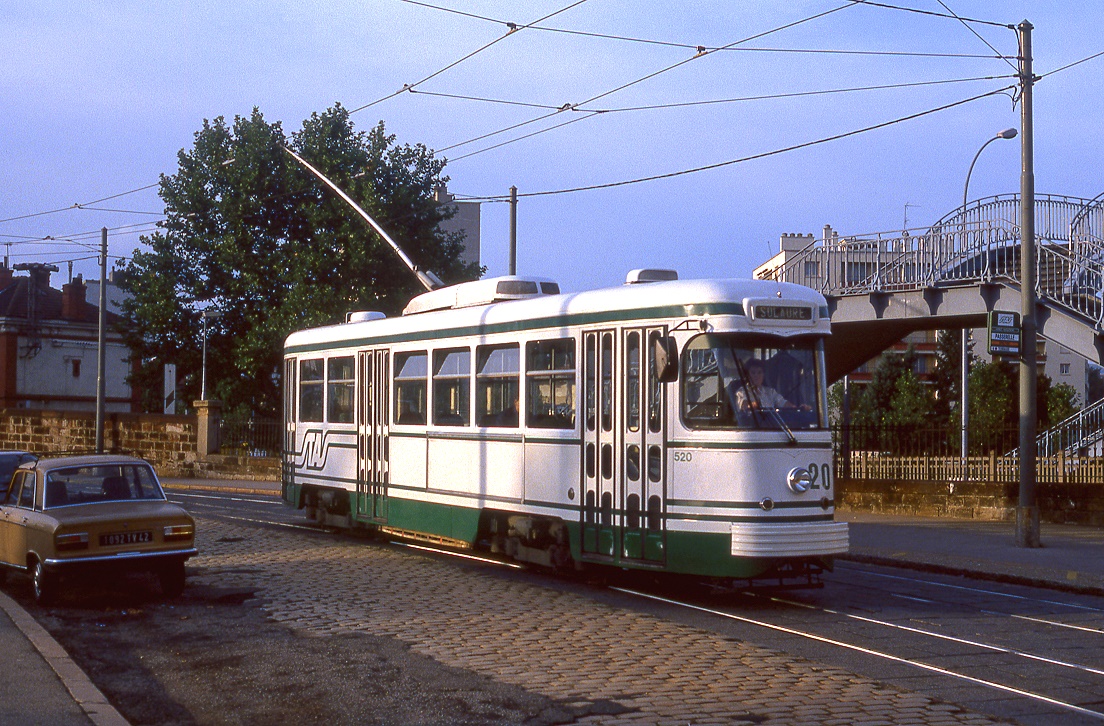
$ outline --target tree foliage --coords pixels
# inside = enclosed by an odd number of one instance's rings
[[[935,368],[932,374],[933,388],[933,400],[932,413],[935,422],[956,424],[959,420],[959,410],[961,403],[961,330],[944,330],[938,332]],[[974,363],[973,344],[971,340],[967,347],[968,365],[971,369]]]
[[[922,383],[914,371],[918,358],[916,351],[911,346],[902,354],[889,354],[882,357],[875,366],[870,384],[864,387],[855,398],[852,425],[862,428],[880,427],[905,428],[920,428],[929,424],[934,401],[929,386]]]
[[[435,271],[446,283],[477,278],[482,271],[459,260],[463,239],[443,232],[438,225],[452,213],[432,200],[445,165],[423,146],[398,145],[381,123],[367,132],[355,130],[346,109],[337,105],[304,121],[301,129],[287,138],[279,122],[269,124],[258,110],[229,124],[221,117],[203,123],[191,148],[179,152],[177,174],[161,177],[160,192],[167,216],[161,231],[144,240],[150,250],[137,252],[125,268],[124,284],[133,297],[123,308],[131,323],[128,342],[140,355],[131,383],[149,394],[149,407],[159,397],[162,365],[175,362],[182,376],[182,400],[198,397],[202,342],[201,309],[216,309],[222,316],[208,321],[208,395],[226,402],[230,411],[274,417],[279,408],[279,376],[283,339],[294,330],[341,321],[348,310],[369,309],[395,314],[422,288],[383,240],[361,218],[284,150],[290,147],[347,192],[397,241],[420,268]]]

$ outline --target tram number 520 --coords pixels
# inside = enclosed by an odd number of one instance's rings
[[[810,489],[818,489],[831,490],[831,476],[832,472],[830,464],[825,463],[818,466],[815,462],[808,465],[808,470],[811,480]]]

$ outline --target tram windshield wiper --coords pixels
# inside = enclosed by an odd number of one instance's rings
[[[734,349],[730,353],[740,376],[740,385],[754,404],[748,407],[753,415],[757,428],[763,428],[760,424],[760,417],[765,410],[780,429],[785,432],[791,445],[797,443],[796,437],[779,412],[773,406],[764,407],[757,388],[749,383],[750,379],[745,364]],[[732,399],[731,404],[735,411],[736,401]]]

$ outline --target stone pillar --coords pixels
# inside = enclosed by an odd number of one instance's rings
[[[219,434],[221,418],[222,402],[217,400],[197,400],[193,402],[197,414],[197,455],[200,460],[206,459],[208,455],[217,453],[220,447]]]

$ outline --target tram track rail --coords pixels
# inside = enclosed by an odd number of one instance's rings
[[[870,656],[992,689],[1011,695],[1032,700],[1099,721],[1104,721],[1104,712],[1091,709],[1042,694],[927,663],[920,660],[894,655],[886,651],[868,647],[811,632],[716,608],[710,608],[692,603],[625,588],[613,587],[615,591],[631,596],[690,610],[778,632],[861,653]],[[1096,673],[1102,673],[1094,669],[1084,669]],[[959,642],[967,642],[960,639],[953,639]],[[833,612],[825,608],[823,612]]]
[[[605,601],[617,607],[633,607],[632,600],[649,603],[645,608],[660,618],[671,617],[802,658],[842,667],[903,689],[914,690],[1006,718],[1041,711],[1047,715],[1033,722],[1100,723],[1104,718],[1104,648],[1097,648],[1094,638],[1104,634],[1104,599],[997,583],[976,585],[937,573],[929,576],[883,570],[881,566],[847,562],[836,568],[824,589],[781,593],[737,588],[722,593],[702,582],[701,587],[675,590],[661,580],[624,579],[614,574],[576,584],[630,599]],[[207,514],[257,526],[286,525],[324,535],[341,535],[331,528],[292,523],[270,500],[250,497],[188,499]],[[388,544],[421,554],[536,573],[542,569],[508,562],[499,557],[398,541]],[[888,671],[877,663],[894,664]],[[681,617],[671,607],[688,612]],[[755,631],[778,634],[756,636]],[[1053,640],[1055,652],[1046,652]]]

